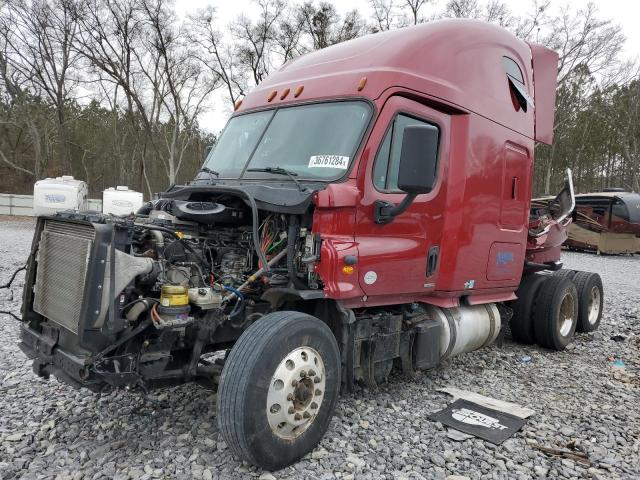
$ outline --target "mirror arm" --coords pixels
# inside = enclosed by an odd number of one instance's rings
[[[402,213],[412,204],[418,193],[412,193],[406,195],[400,204],[396,205],[390,202],[381,200],[376,200],[374,203],[374,220],[376,224],[383,224],[390,223],[394,218],[396,216]]]

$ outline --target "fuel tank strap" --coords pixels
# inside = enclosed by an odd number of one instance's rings
[[[441,309],[442,312],[447,320],[449,328],[450,337],[447,349],[442,355],[441,358],[444,359],[448,358],[456,344],[457,340],[457,329],[454,317],[453,318],[452,310],[448,309]]]
[[[487,338],[480,348],[484,348],[493,342],[496,328],[496,324],[497,324],[493,309],[491,307],[492,304],[484,304],[483,306],[487,312],[489,316],[490,322],[490,330],[489,334]]]

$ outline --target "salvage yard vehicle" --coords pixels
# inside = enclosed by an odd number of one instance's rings
[[[568,238],[565,243],[570,249],[581,250],[589,250],[607,254],[640,253],[640,193],[626,192],[621,189],[606,189],[601,192],[576,195],[576,208],[573,214],[574,219],[569,229]]]
[[[193,381],[217,387],[217,419],[223,439],[237,456],[267,470],[285,467],[316,447],[327,429],[340,392],[350,392],[358,381],[372,388],[386,380],[393,368],[410,376],[415,370],[432,368],[448,358],[492,344],[508,321],[516,339],[561,351],[578,329],[596,329],[602,313],[602,285],[597,274],[561,270],[560,253],[575,200],[569,171],[559,196],[530,210],[534,141],[552,142],[557,63],[557,54],[543,46],[525,43],[499,27],[476,21],[441,21],[363,37],[293,59],[236,104],[236,110],[196,178],[187,185],[174,186],[127,218],[74,211],[38,219],[26,277],[20,347],[32,359],[35,373],[94,390],[117,386],[141,391]]]

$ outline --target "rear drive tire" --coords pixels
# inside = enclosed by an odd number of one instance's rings
[[[555,276],[559,276],[571,279],[573,279],[576,273],[576,271],[575,270],[565,269],[561,269],[559,270],[554,272],[553,275]]]
[[[564,277],[551,275],[542,283],[534,304],[534,330],[537,343],[543,347],[559,351],[564,350],[573,338],[577,323],[578,311],[578,299],[576,287],[572,280]]]
[[[513,315],[510,324],[511,332],[514,340],[520,343],[527,344],[531,344],[535,343],[532,314],[533,316],[533,305],[538,291],[540,287],[545,280],[546,276],[535,274],[530,274],[524,278],[516,292],[518,298],[512,302]]]
[[[222,436],[233,453],[256,466],[269,470],[278,470],[298,460],[317,445],[327,430],[335,408],[340,388],[340,356],[336,339],[327,325],[315,317],[299,312],[285,311],[268,314],[252,325],[242,334],[230,352],[222,372],[218,389],[217,420]]]
[[[602,282],[599,274],[595,273],[578,271],[573,279],[576,286],[578,297],[578,320],[576,330],[580,332],[591,332],[596,330],[599,326],[603,311],[603,305],[604,295]]]

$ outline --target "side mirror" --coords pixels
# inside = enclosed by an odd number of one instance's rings
[[[417,195],[431,192],[435,184],[437,169],[439,131],[437,127],[430,125],[409,125],[404,130],[399,164],[398,181],[398,187],[408,195],[397,206],[389,202],[379,200],[375,202],[374,207],[375,223],[383,224],[391,222],[393,218],[406,210],[414,200]]]
[[[412,125],[405,128],[403,135],[402,145],[399,165],[398,186],[401,190],[409,194],[420,194],[429,193],[433,188],[435,182],[436,174],[439,132],[437,127],[430,125]]]

